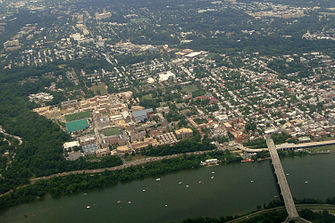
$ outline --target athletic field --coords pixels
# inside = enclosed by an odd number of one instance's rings
[[[89,127],[89,125],[87,119],[82,119],[80,120],[79,120],[68,122],[66,124],[67,131],[68,133],[78,131],[83,130]]]

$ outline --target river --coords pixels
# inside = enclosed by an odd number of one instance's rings
[[[206,167],[195,170],[188,170],[162,176],[159,182],[152,178],[121,184],[101,190],[53,199],[48,197],[41,201],[25,204],[0,212],[0,222],[17,223],[26,223],[93,222],[98,223],[102,222],[129,223],[163,223],[181,220],[188,217],[207,216],[215,217],[240,214],[255,210],[257,206],[269,202],[279,195],[276,185],[270,162],[264,161],[259,163],[248,163],[242,164],[238,163],[224,166]],[[293,196],[300,199],[305,198],[316,198],[323,199],[335,196],[335,153],[324,155],[316,155],[281,159],[285,172],[289,174],[287,177]],[[89,205],[90,209],[85,208]]]

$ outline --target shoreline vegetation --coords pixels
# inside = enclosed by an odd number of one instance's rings
[[[39,179],[32,183],[14,189],[6,194],[0,195],[0,209],[4,209],[25,203],[41,200],[47,195],[51,195],[52,198],[59,198],[62,196],[80,193],[103,188],[113,186],[119,183],[126,183],[134,180],[138,180],[150,177],[156,177],[175,172],[188,169],[201,168],[200,162],[207,159],[214,158],[218,159],[222,165],[240,162],[242,158],[233,153],[228,150],[214,150],[212,151],[202,151],[192,153],[176,154],[169,159],[164,158],[160,160],[131,166],[120,169],[113,170],[94,173],[87,173],[71,174],[63,176],[56,176],[46,179]],[[290,151],[288,152],[282,152],[280,156],[300,156],[305,155],[308,153]],[[266,156],[266,153],[260,156]]]
[[[240,163],[242,158],[247,162],[259,162],[269,159],[269,151],[264,151],[256,154],[216,149],[214,143],[237,149],[230,141],[244,142],[243,146],[254,149],[267,147],[266,142],[261,136],[272,127],[284,131],[272,135],[275,144],[313,141],[335,137],[334,73],[335,69],[335,0],[329,0],[288,0],[194,1],[190,0],[176,1],[111,1],[107,0],[91,1],[6,1],[1,1],[0,44],[0,106],[0,146],[0,210],[26,203],[41,200],[48,196],[55,198],[100,189],[118,184],[151,177],[156,177],[183,170],[200,168],[200,162],[209,159],[218,159],[220,164]],[[192,126],[193,138],[177,137],[179,141],[172,146],[163,140],[158,145],[167,144],[158,148],[149,147],[123,156],[116,146],[126,144],[131,149],[140,148],[143,140]],[[80,147],[74,147],[69,151],[63,147],[64,143],[77,140],[79,136],[91,136],[95,135],[97,147],[107,150],[78,158]],[[290,157],[334,153],[334,145],[330,147],[314,148],[298,151],[278,151],[280,157]],[[146,120],[139,122],[132,112],[140,110],[138,106],[155,111]],[[121,135],[123,140],[116,140],[112,135]],[[100,101],[100,96],[107,96],[107,100]],[[103,152],[109,156],[99,157]],[[111,157],[107,147],[113,151]]]
[[[241,215],[237,216],[228,216],[216,218],[208,217],[200,217],[184,219],[179,223],[273,223],[286,222],[287,217],[287,213],[283,204],[280,206],[266,208]],[[320,223],[326,223],[335,222],[335,217],[333,213],[335,209],[335,204],[329,204],[328,201],[332,199],[328,199],[322,203],[300,203],[296,205],[298,210],[299,216],[311,222]],[[288,221],[293,223],[297,221],[295,221]],[[316,200],[316,202],[322,202],[317,200]],[[170,223],[175,223],[174,221]]]
[[[43,179],[35,182],[35,183],[13,189],[11,192],[0,197],[0,209],[2,209],[29,202],[43,199],[45,195],[49,194],[54,198],[77,193],[84,192],[95,189],[101,189],[105,187],[116,185],[118,183],[124,183],[145,178],[146,177],[154,177],[182,170],[200,168],[200,161],[210,158],[217,158],[223,163],[227,164],[236,161],[240,161],[242,158],[233,156],[230,152],[218,151],[212,151],[205,154],[195,155],[191,155],[181,154],[179,157],[171,159],[165,159],[158,161],[150,162],[142,165],[132,166],[118,170],[101,172],[97,174],[73,174],[59,177],[55,177],[45,180]]]

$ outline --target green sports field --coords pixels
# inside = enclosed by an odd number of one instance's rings
[[[65,120],[68,122],[72,121],[77,120],[83,119],[91,117],[91,112],[78,112],[80,113],[68,114],[70,115],[65,115]]]
[[[103,134],[106,136],[119,135],[120,134],[120,130],[117,128],[109,128],[111,129],[107,129],[103,130]]]
[[[80,120],[79,120],[68,122],[66,124],[67,131],[68,133],[78,131],[83,130],[89,127],[88,121],[86,119],[82,119]]]

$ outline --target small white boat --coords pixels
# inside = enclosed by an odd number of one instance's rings
[[[254,183],[254,181],[252,180],[249,182]]]
[[[187,188],[189,188],[189,185],[184,186]]]
[[[169,205],[166,204],[163,206],[167,207]]]
[[[180,181],[177,183],[180,185],[183,183]]]
[[[210,173],[215,174],[215,172],[213,171]]]
[[[119,204],[122,202],[119,200],[116,202]]]
[[[214,177],[215,176],[211,176],[210,180],[211,178],[213,181]]]
[[[133,202],[129,201],[128,200],[128,204],[131,204]]]
[[[286,176],[289,176],[291,174],[287,173],[286,172]]]
[[[85,196],[88,194],[86,193],[82,194]]]
[[[144,189],[142,189],[142,192],[146,192],[146,190]]]
[[[157,178],[156,181],[159,182],[160,180],[160,178]]]
[[[198,181],[199,184],[203,183],[201,182],[203,181]]]
[[[307,184],[310,182],[306,181],[303,183]]]
[[[88,204],[88,206],[86,206],[86,209],[90,209],[91,208]]]

